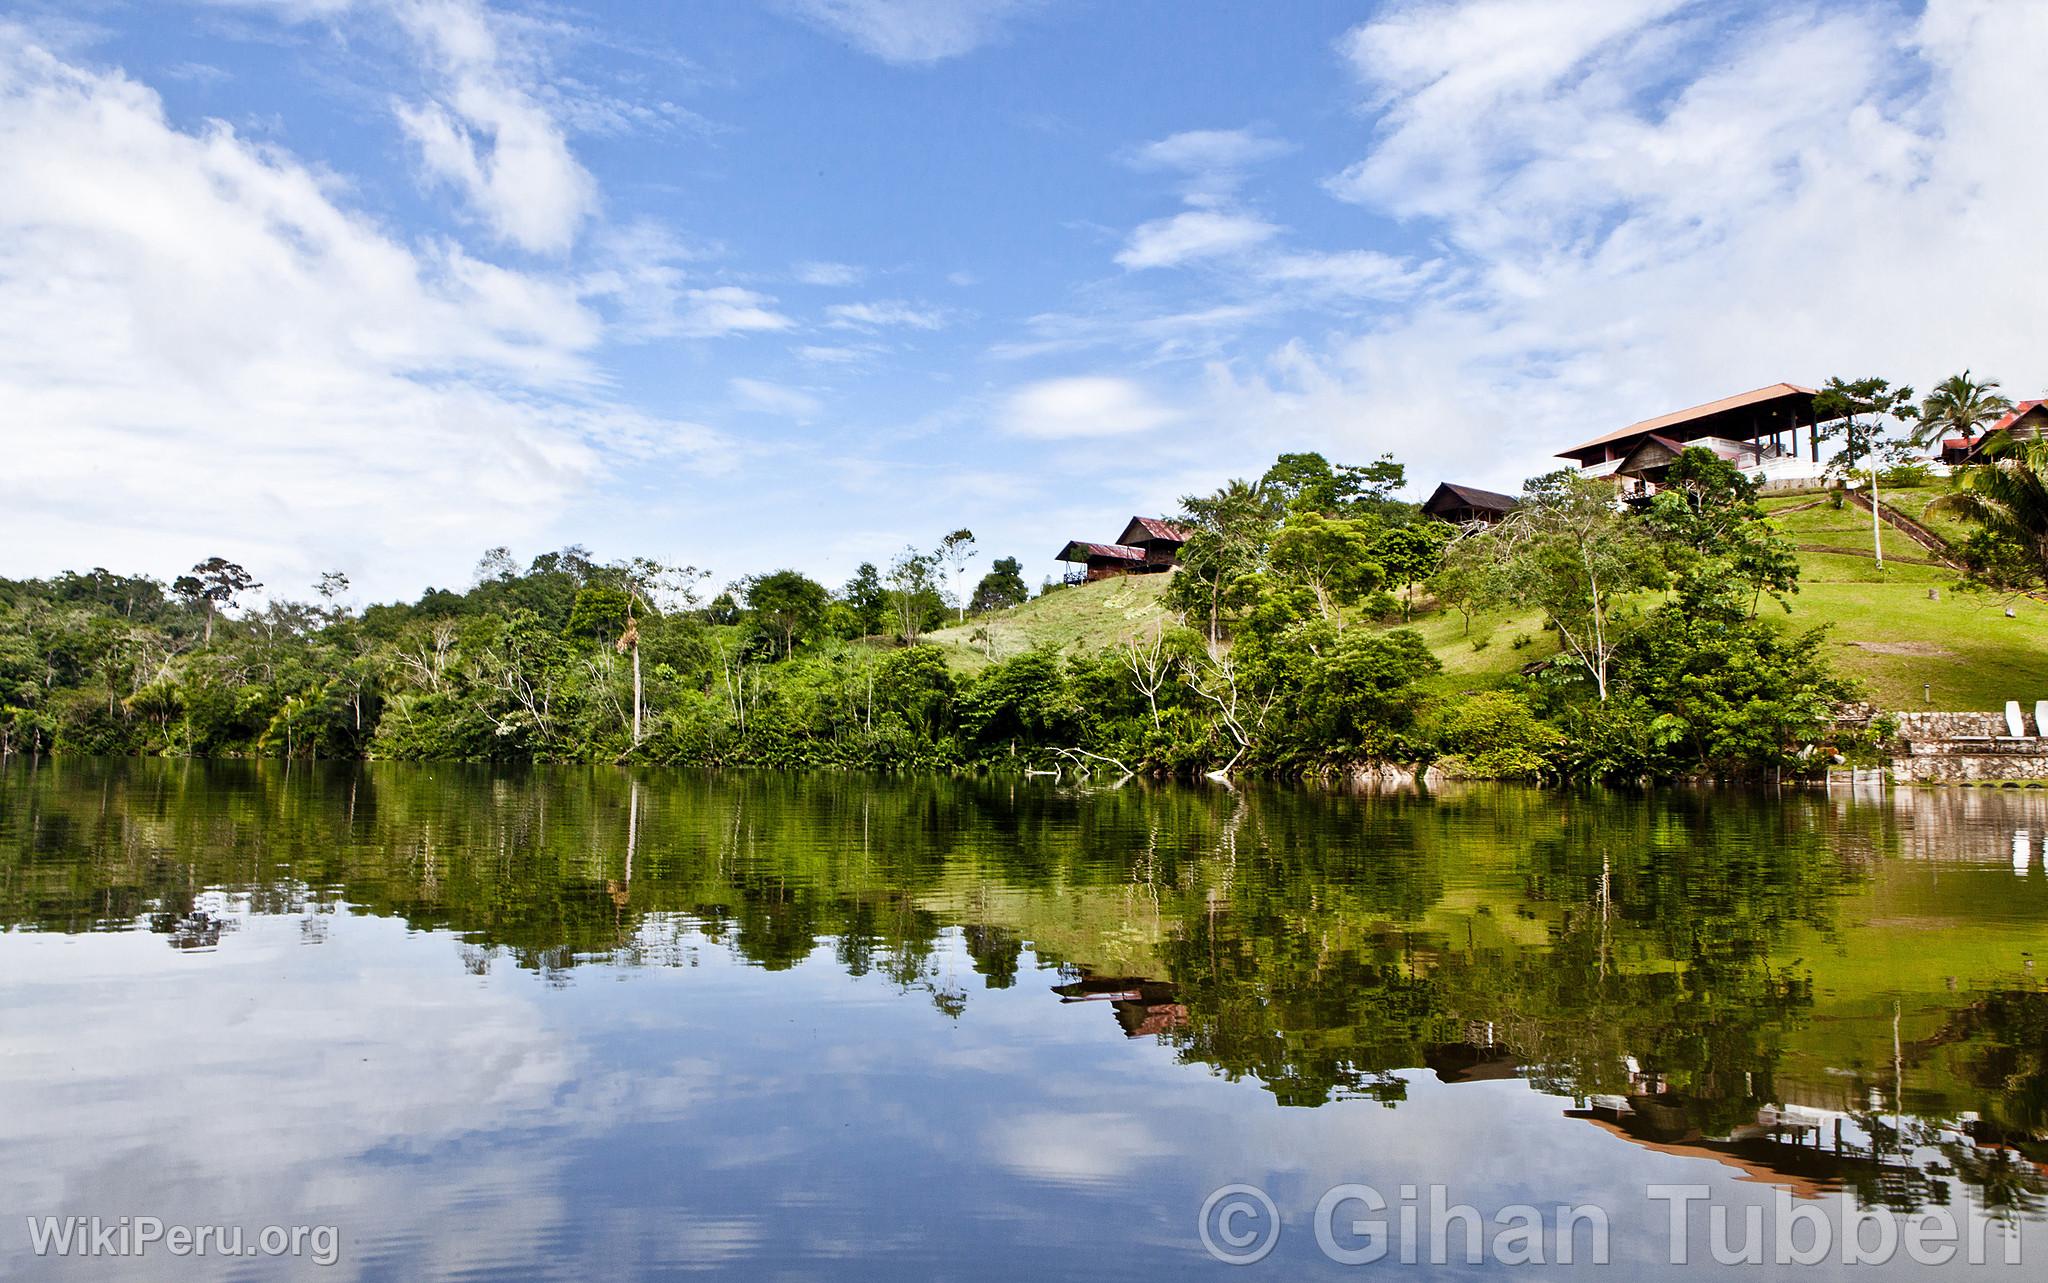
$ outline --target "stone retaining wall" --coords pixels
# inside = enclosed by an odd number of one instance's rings
[[[2006,736],[2007,726],[2003,713],[1961,712],[1903,712],[1895,714],[1899,736],[1909,741],[1927,742],[1953,739],[1960,736]]]
[[[1891,764],[1895,779],[1902,783],[1949,783],[2010,780],[2048,780],[2048,752],[2035,751],[1990,754],[1932,753],[1894,758]]]

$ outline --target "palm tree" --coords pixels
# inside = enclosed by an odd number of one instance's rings
[[[2012,402],[1995,391],[2001,386],[1998,380],[1973,380],[1967,368],[1963,373],[1951,376],[1935,387],[1919,408],[1914,443],[1922,447],[1937,446],[1948,435],[1957,435],[1973,440],[1990,424],[2011,411]]]
[[[1945,508],[1999,538],[2010,540],[2020,548],[2035,571],[2048,578],[2048,439],[2035,439],[1994,446],[1992,460],[1959,470],[1954,491],[1939,498],[1930,507]]]

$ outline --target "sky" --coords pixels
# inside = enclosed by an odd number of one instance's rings
[[[793,566],[836,586],[858,565],[971,528],[981,557],[1019,556],[1031,581],[1064,569],[1051,554],[1302,449],[1348,463],[1394,454],[1419,499],[1441,479],[1512,491],[1572,443],[1642,418],[1770,383],[1880,374],[1923,387],[1966,366],[2022,397],[2047,392],[2048,144],[2037,81],[2048,42],[2048,0],[1930,0],[1929,4],[1602,0],[1247,5],[1216,0],[731,0],[668,5],[460,0],[0,1],[0,576],[102,567],[168,577],[213,554],[244,562],[273,596],[305,597],[322,570],[348,572],[360,602],[466,585],[483,550],[506,544],[520,560],[565,544],[706,567],[717,581]]]

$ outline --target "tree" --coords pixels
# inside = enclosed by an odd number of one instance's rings
[[[1015,557],[998,558],[974,590],[970,603],[971,609],[978,613],[1007,609],[1022,604],[1029,596],[1029,590],[1022,577],[1020,561]]]
[[[1689,615],[1707,613],[1742,598],[1748,599],[1737,612],[1753,617],[1766,591],[1782,602],[1797,588],[1798,563],[1792,542],[1769,525],[1758,502],[1756,483],[1730,462],[1699,446],[1687,447],[1668,468],[1662,486],[1642,516],[1646,526],[1665,548],[1668,562],[1676,575],[1680,608]]]
[[[862,636],[871,636],[882,632],[889,605],[889,599],[876,566],[871,562],[862,562],[842,590],[842,598],[854,613]]]
[[[1433,575],[1443,560],[1444,550],[1452,534],[1452,528],[1443,522],[1430,521],[1387,528],[1372,541],[1371,555],[1384,572],[1388,580],[1403,587],[1403,620],[1411,619],[1415,585]]]
[[[830,598],[826,588],[794,570],[784,570],[761,576],[754,576],[742,581],[748,607],[762,622],[785,637],[784,659],[792,656],[795,635],[815,630],[824,617]]]
[[[1955,479],[1956,490],[1937,499],[1935,504],[1980,527],[1986,533],[2017,548],[2037,575],[2048,576],[2048,438],[1996,445],[1991,461],[1961,469]]]
[[[685,608],[695,603],[697,583],[709,574],[692,566],[671,565],[643,557],[634,557],[613,565],[610,569],[627,598],[624,629],[614,646],[619,653],[631,653],[633,690],[631,729],[633,747],[637,747],[642,739],[644,697],[640,640],[636,616],[639,609],[655,609],[665,600],[675,607]]]
[[[210,644],[214,620],[220,610],[232,608],[240,594],[262,587],[242,565],[215,556],[195,565],[189,574],[178,578],[173,585],[174,592],[192,605],[204,604],[206,609],[203,644]]]
[[[1871,376],[1850,382],[1832,376],[1814,399],[1815,417],[1835,420],[1820,432],[1823,440],[1839,436],[1844,441],[1829,467],[1845,477],[1862,464],[1869,468],[1871,484],[1870,496],[1874,559],[1879,570],[1883,565],[1878,477],[1882,464],[1900,457],[1896,445],[1889,449],[1884,438],[1887,421],[1912,410],[1913,388],[1904,384],[1894,389],[1885,378]]]
[[[1665,583],[1666,572],[1646,531],[1618,510],[1612,484],[1565,469],[1530,480],[1520,506],[1494,529],[1476,537],[1492,550],[1506,597],[1541,609],[1573,658],[1593,680],[1601,702],[1608,698],[1610,662],[1623,636],[1617,610],[1630,594]]]
[[[329,611],[338,615],[342,609],[336,603],[349,592],[351,585],[350,577],[341,570],[322,572],[316,585],[316,592],[327,604]]]
[[[902,639],[906,645],[915,644],[925,622],[927,606],[938,590],[937,559],[935,554],[923,553],[912,547],[906,547],[891,564],[887,579],[889,600],[896,613]]]
[[[953,587],[955,596],[959,601],[959,619],[964,622],[966,611],[965,596],[958,591],[967,563],[974,555],[973,547],[975,538],[971,530],[960,528],[944,536],[933,555],[948,568],[948,577]]]
[[[1274,571],[1310,589],[1323,619],[1341,623],[1338,608],[1354,604],[1383,581],[1381,568],[1373,558],[1367,528],[1361,523],[1340,518],[1328,518],[1312,511],[1296,511],[1271,541],[1270,558]]]
[[[1261,569],[1274,524],[1272,505],[1260,486],[1233,479],[1211,496],[1184,496],[1179,523],[1190,531],[1178,557],[1179,571],[1168,588],[1168,602],[1181,611],[1204,609],[1208,617],[1208,636],[1212,646],[1221,641],[1221,612],[1226,593],[1236,580]]]
[[[1917,409],[1917,428],[1912,439],[1917,446],[1937,448],[1946,437],[1956,434],[1973,442],[1986,427],[2011,411],[2013,402],[1996,391],[2001,385],[1997,380],[1974,380],[1967,369],[1960,374],[1951,376],[1936,386]]]
[[[1432,593],[1438,601],[1459,611],[1464,625],[1463,632],[1469,636],[1473,614],[1497,604],[1495,559],[1493,546],[1485,539],[1485,530],[1465,534],[1455,532],[1444,548],[1437,568],[1428,581]]]

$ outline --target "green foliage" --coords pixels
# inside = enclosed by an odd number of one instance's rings
[[[996,560],[974,590],[968,608],[978,614],[1012,608],[1028,600],[1030,593],[1023,579],[1021,563],[1016,557],[1004,557]]]
[[[629,603],[628,594],[620,588],[595,584],[580,589],[576,594],[567,622],[566,631],[573,636],[611,640],[623,634],[626,628]]]
[[[1989,561],[2002,562],[2012,567],[2007,575],[2027,574],[2036,579],[2048,577],[2048,439],[2005,443],[1994,450],[1991,461],[1958,470],[1955,491],[1930,505],[1953,513],[1981,529],[1994,543],[1983,549]]]
[[[1462,696],[1434,709],[1424,731],[1444,756],[1436,763],[1449,777],[1472,779],[1533,779],[1552,771],[1565,739],[1555,726],[1540,719],[1524,697],[1509,691],[1483,691]]]
[[[799,637],[808,640],[822,630],[830,602],[830,595],[823,586],[794,570],[784,570],[765,575],[749,577],[741,582],[748,610],[760,626],[781,641],[781,655],[786,659],[793,655]]]

